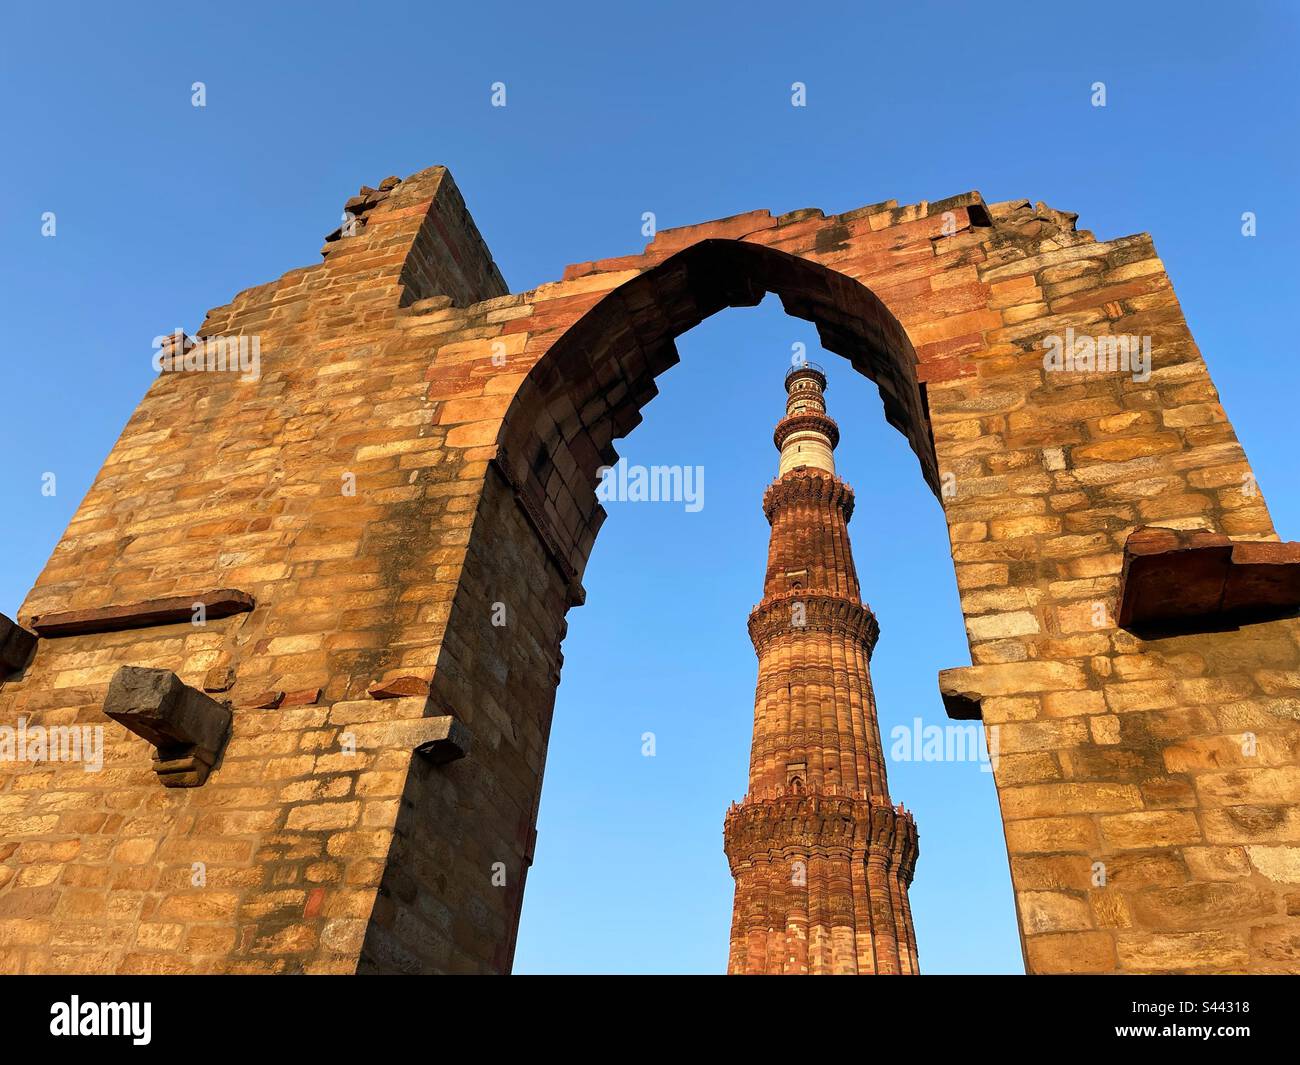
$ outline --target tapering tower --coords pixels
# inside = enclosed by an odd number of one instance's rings
[[[772,527],[763,599],[750,615],[749,630],[759,661],[748,794],[727,812],[724,829],[725,851],[736,883],[728,969],[733,974],[916,974],[919,968],[908,893],[919,848],[913,816],[890,801],[869,665],[879,629],[874,615],[861,598],[847,531],[854,504],[852,489],[835,475],[834,454],[840,432],[825,407],[826,376],[820,368],[807,363],[786,374],[787,412],[774,431],[780,455],[778,479],[764,492],[763,509]]]

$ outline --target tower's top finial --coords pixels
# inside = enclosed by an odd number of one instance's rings
[[[787,392],[792,393],[800,386],[801,382],[807,382],[820,391],[824,392],[828,386],[825,371],[817,364],[805,361],[794,366],[785,375],[785,385]]]
[[[826,412],[824,393],[827,387],[827,377],[822,368],[814,363],[804,362],[791,368],[785,375],[785,387],[787,392],[786,415],[777,426],[774,441],[781,452],[779,476],[799,467],[811,467],[835,474],[833,450],[838,441],[838,428]]]

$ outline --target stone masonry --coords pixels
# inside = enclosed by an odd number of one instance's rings
[[[593,488],[676,355],[673,339],[713,313],[776,293],[789,313],[815,322],[823,345],[878,383],[887,419],[906,436],[946,518],[973,663],[942,678],[950,713],[981,716],[998,759],[995,775],[1029,972],[1297,972],[1300,962],[1300,626],[1277,587],[1295,576],[1295,547],[1281,545],[1149,235],[1098,241],[1068,214],[1026,201],[986,204],[976,192],[901,207],[891,200],[830,216],[812,208],[774,217],[764,210],[659,233],[642,252],[568,267],[561,279],[511,295],[444,167],[362,189],[320,263],[243,292],[208,314],[199,338],[259,338],[261,375],[164,371],[147,391],[14,622],[0,624],[0,754],[16,730],[103,726],[103,771],[70,761],[0,760],[0,970],[11,972],[501,972],[509,969],[535,825],[567,610],[583,601],[582,572],[603,517]],[[109,684],[123,666],[174,673],[190,706],[201,693],[230,711],[229,734],[209,771],[164,787],[150,740],[105,716]],[[1148,338],[1151,373],[1045,368],[1044,347],[1068,335],[1071,353],[1116,349],[1121,337]],[[1194,611],[1168,594],[1189,566],[1208,587]],[[1222,608],[1229,582],[1245,599],[1228,618]],[[1160,617],[1156,626],[1119,627],[1120,615]]]

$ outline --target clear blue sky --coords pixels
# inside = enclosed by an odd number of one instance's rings
[[[191,329],[239,290],[311,262],[357,185],[448,164],[514,292],[557,277],[566,263],[639,251],[642,212],[655,211],[661,228],[761,208],[841,211],[894,196],[903,204],[978,188],[988,200],[1027,197],[1073,212],[1101,238],[1151,231],[1285,539],[1300,537],[1293,421],[1300,377],[1291,325],[1297,302],[1297,6],[1283,3],[897,4],[611,4],[7,4],[0,68],[6,119],[0,185],[0,340],[4,352],[0,477],[0,610],[13,615],[152,376],[150,339],[177,325]],[[680,340],[683,363],[659,379],[662,392],[622,450],[632,461],[706,466],[706,508],[695,515],[667,505],[614,506],[586,575],[589,605],[573,612],[517,962],[521,972],[718,972],[725,964],[731,885],[720,847],[723,811],[744,789],[755,667],[744,618],[760,594],[767,532],[758,499],[776,464],[769,431],[781,408],[780,375],[797,340],[817,359],[815,331],[768,303],[722,313]],[[829,355],[831,411],[845,427],[839,469],[859,493],[852,533],[864,589],[884,629],[874,668],[884,729],[916,717],[942,724],[934,673],[968,661],[940,511],[869,384]],[[923,969],[930,972],[1011,972],[1021,967],[992,778],[971,764],[890,765],[892,791],[916,811],[923,847],[912,897]],[[508,107],[489,107],[490,84],[506,82]],[[793,81],[807,83],[808,107],[789,106]],[[1240,236],[1242,212],[1257,212],[1258,237]],[[190,106],[192,82],[207,83],[207,108]],[[1107,107],[1090,106],[1093,81],[1107,83]],[[57,237],[40,236],[44,211],[57,213]],[[657,734],[657,756],[640,756],[644,731]],[[45,471],[58,473],[58,495],[40,494]]]

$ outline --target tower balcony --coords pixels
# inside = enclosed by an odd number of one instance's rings
[[[826,438],[832,449],[838,445],[840,437],[839,427],[835,420],[823,412],[810,410],[803,413],[788,415],[779,421],[774,430],[773,441],[778,450],[782,449],[790,437],[797,433],[815,433]]]
[[[842,595],[805,589],[792,589],[787,592],[766,597],[749,615],[748,630],[756,652],[761,655],[767,646],[783,636],[802,636],[813,633],[841,635],[863,645],[869,657],[879,637],[879,626],[874,614],[866,604]]]
[[[855,497],[851,487],[835,475],[816,467],[808,467],[789,471],[771,484],[765,491],[762,504],[764,513],[770,524],[781,508],[795,502],[811,502],[839,506],[845,522],[850,520],[854,511]]]
[[[734,873],[736,865],[763,855],[793,851],[804,853],[828,849],[843,849],[864,856],[871,854],[883,855],[890,866],[897,870],[904,884],[910,884],[919,850],[919,836],[912,812],[882,796],[859,797],[831,794],[790,793],[764,796],[747,795],[742,802],[730,804],[724,822],[724,848]]]

